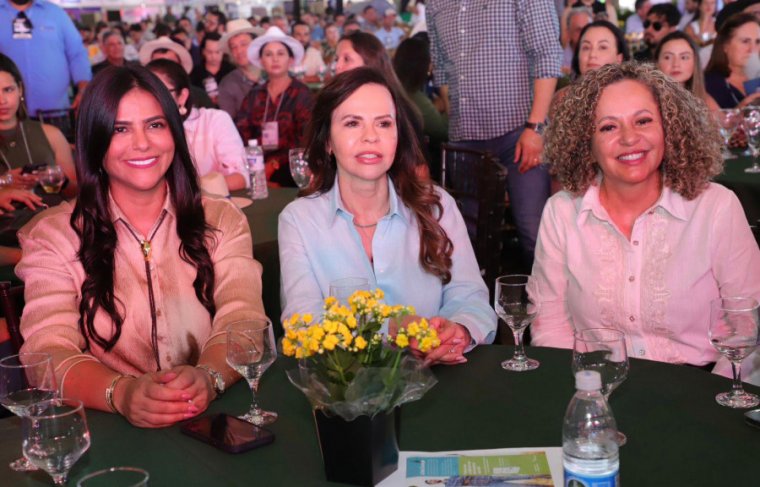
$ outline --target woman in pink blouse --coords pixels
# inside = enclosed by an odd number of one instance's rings
[[[21,324],[25,352],[47,352],[52,355],[62,395],[81,399],[87,407],[123,414],[133,425],[161,428],[203,412],[213,398],[240,377],[225,364],[225,328],[234,321],[262,316],[260,265],[253,260],[250,233],[244,216],[227,200],[202,198],[175,102],[160,80],[143,67],[122,67],[105,70],[88,87],[80,107],[77,135],[77,171],[81,195],[73,205],[65,203],[43,213],[18,233],[24,254],[15,271],[25,283],[26,304]]]
[[[541,221],[533,273],[540,282],[542,309],[533,329],[534,345],[572,348],[574,330],[597,327],[615,328],[625,333],[631,357],[704,366],[716,361],[719,356],[708,340],[710,301],[720,296],[760,296],[760,254],[738,199],[730,190],[709,181],[722,171],[719,134],[702,102],[650,65],[608,65],[586,74],[556,106],[546,138],[546,159],[553,161],[552,170],[566,189],[549,199]]]

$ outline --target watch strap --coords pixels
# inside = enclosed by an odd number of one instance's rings
[[[222,374],[209,366],[204,364],[202,364],[195,367],[202,370],[208,373],[212,380],[212,384],[217,395],[222,395],[225,391],[225,382]]]

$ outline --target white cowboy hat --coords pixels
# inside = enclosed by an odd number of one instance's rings
[[[280,42],[289,48],[293,54],[294,60],[294,64],[297,66],[301,64],[304,54],[304,49],[300,42],[282,32],[282,30],[275,26],[269,27],[264,35],[256,38],[251,44],[248,49],[248,57],[252,64],[260,68],[262,67],[260,61],[260,51],[268,42]]]
[[[139,60],[142,65],[147,65],[151,60],[152,54],[159,49],[166,49],[170,50],[178,55],[181,64],[184,70],[189,74],[193,68],[193,63],[192,58],[188,50],[181,45],[173,41],[167,37],[160,37],[160,38],[147,42],[139,49]]]
[[[260,27],[254,27],[247,19],[235,19],[227,22],[225,32],[222,36],[220,42],[222,46],[222,49],[225,54],[229,54],[229,42],[232,37],[244,33],[249,33],[259,37],[265,33],[264,29]]]

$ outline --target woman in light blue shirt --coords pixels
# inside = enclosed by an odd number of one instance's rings
[[[366,277],[371,288],[380,287],[385,293],[387,303],[412,305],[438,329],[442,345],[426,355],[426,363],[465,363],[463,354],[477,344],[493,342],[497,320],[488,302],[488,291],[481,277],[462,217],[453,199],[444,191],[416,175],[415,168],[423,156],[412,125],[413,109],[402,94],[378,72],[369,68],[359,68],[339,75],[320,92],[309,129],[307,153],[314,178],[299,198],[284,209],[279,218],[279,238],[283,299],[283,318],[297,312],[319,315],[331,281],[348,277]]]

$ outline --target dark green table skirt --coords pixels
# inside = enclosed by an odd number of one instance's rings
[[[751,158],[742,156],[737,159],[730,159],[725,162],[724,172],[714,180],[735,192],[741,203],[744,209],[750,225],[757,225],[760,218],[760,174],[755,174],[745,173],[744,169],[752,165]]]
[[[760,431],[744,424],[743,411],[721,407],[715,403],[714,394],[730,389],[730,380],[697,369],[633,359],[628,379],[614,392],[611,404],[620,428],[628,435],[628,444],[621,449],[621,480],[626,486],[758,486],[758,455],[760,451]],[[514,373],[501,370],[498,364],[512,353],[512,347],[484,346],[469,354],[470,363],[459,366],[434,368],[440,382],[421,400],[403,407],[400,442],[403,450],[441,450],[552,446],[561,446],[561,427],[565,409],[574,391],[569,351],[530,347],[527,354],[542,361],[539,369],[529,373]],[[239,455],[229,455],[181,434],[177,426],[160,430],[137,429],[118,416],[87,410],[93,447],[74,467],[69,486],[86,473],[109,466],[128,465],[149,469],[152,487],[171,486],[311,486],[326,485],[310,407],[304,396],[287,381],[284,371],[295,366],[293,360],[281,359],[265,374],[260,387],[261,405],[279,412],[281,418],[270,427],[277,437],[273,445]],[[9,471],[5,465],[20,454],[21,434],[18,418],[0,420],[0,469],[4,469],[0,482],[4,486],[33,486],[52,485],[44,473],[21,474]],[[243,413],[251,400],[246,386],[240,382],[210,408],[212,412]],[[754,393],[760,392],[759,387],[747,387]]]

